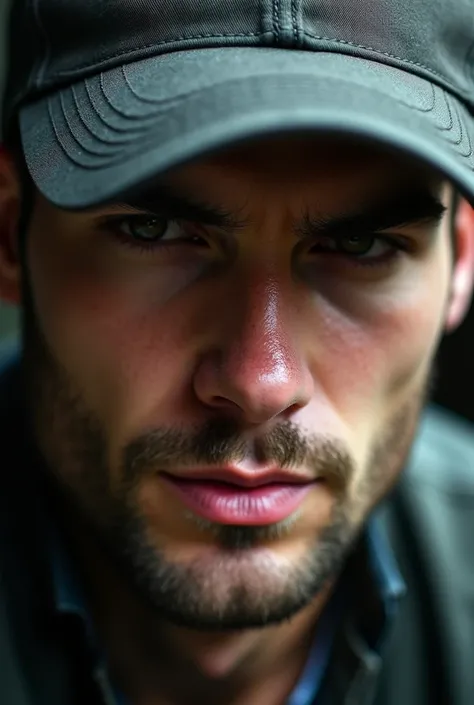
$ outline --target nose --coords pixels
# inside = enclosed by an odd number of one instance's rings
[[[200,401],[208,407],[227,412],[245,424],[261,424],[280,415],[287,415],[307,405],[313,393],[313,379],[303,353],[299,348],[298,340],[292,320],[292,312],[279,285],[272,278],[242,287],[230,308],[219,312],[219,305],[210,320],[220,319],[216,327],[220,331],[218,343],[210,346],[201,357],[194,376],[194,390]]]

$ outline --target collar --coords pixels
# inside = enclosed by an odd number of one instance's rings
[[[365,535],[369,565],[379,597],[383,605],[386,618],[390,621],[394,617],[400,600],[405,595],[407,588],[399,569],[390,545],[385,523],[382,518],[384,507],[369,519]]]
[[[363,560],[368,569],[370,584],[369,588],[375,604],[379,607],[378,611],[379,618],[375,620],[375,629],[371,623],[372,638],[361,631],[361,655],[363,659],[379,658],[398,610],[399,604],[406,591],[406,586],[400,573],[390,546],[381,512],[376,512],[367,522],[361,541]],[[316,634],[304,669],[287,705],[308,705],[315,702],[330,656],[337,629],[341,622],[355,582],[347,570],[343,576],[331,599],[318,622]]]
[[[53,605],[58,615],[72,615],[77,616],[84,628],[87,644],[98,659],[100,655],[100,647],[96,631],[89,610],[81,579],[77,568],[69,551],[65,540],[60,531],[60,527],[50,516],[48,520],[48,550],[51,567],[53,595]]]

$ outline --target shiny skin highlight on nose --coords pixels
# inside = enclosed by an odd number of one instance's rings
[[[226,324],[220,330],[220,340],[203,354],[194,379],[195,391],[201,402],[208,406],[238,415],[243,422],[256,424],[265,422],[281,414],[305,406],[311,398],[313,382],[310,372],[298,346],[298,337],[292,329],[290,296],[285,293],[286,285],[274,276],[260,274],[243,284],[229,312]]]

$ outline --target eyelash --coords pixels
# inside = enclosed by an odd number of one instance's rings
[[[192,234],[186,239],[170,241],[150,241],[135,239],[120,230],[119,226],[124,223],[133,224],[138,224],[152,218],[164,218],[161,215],[151,214],[123,216],[110,216],[102,219],[101,226],[123,245],[137,251],[148,253],[155,250],[167,251],[176,245],[192,244]],[[400,257],[405,252],[409,252],[413,246],[405,239],[379,235],[375,233],[370,236],[374,241],[383,242],[391,247],[385,255],[374,258],[365,258],[361,255],[346,253],[338,249],[341,239],[332,238],[332,242],[336,245],[335,249],[320,247],[319,252],[324,255],[340,256],[354,266],[363,268],[388,266]],[[167,224],[180,223],[178,219],[165,219]],[[318,249],[319,245],[312,245],[311,250]],[[196,234],[196,239],[200,236]]]

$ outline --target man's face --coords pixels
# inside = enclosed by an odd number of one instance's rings
[[[443,329],[452,265],[448,226],[434,200],[449,201],[440,181],[409,162],[359,144],[280,139],[242,146],[181,167],[126,199],[136,207],[113,205],[82,213],[60,212],[40,197],[28,232],[24,334],[37,439],[48,465],[74,507],[141,598],[174,622],[201,629],[257,627],[289,618],[311,602],[338,570],[369,512],[391,488],[405,465],[433,380],[435,356]],[[249,479],[267,471],[285,471],[289,483],[298,478],[311,482],[291,509],[268,512],[268,488],[253,491],[214,485],[190,501],[190,492],[177,492],[173,476],[188,478],[218,469]],[[162,199],[163,190],[218,211],[205,220]]]

